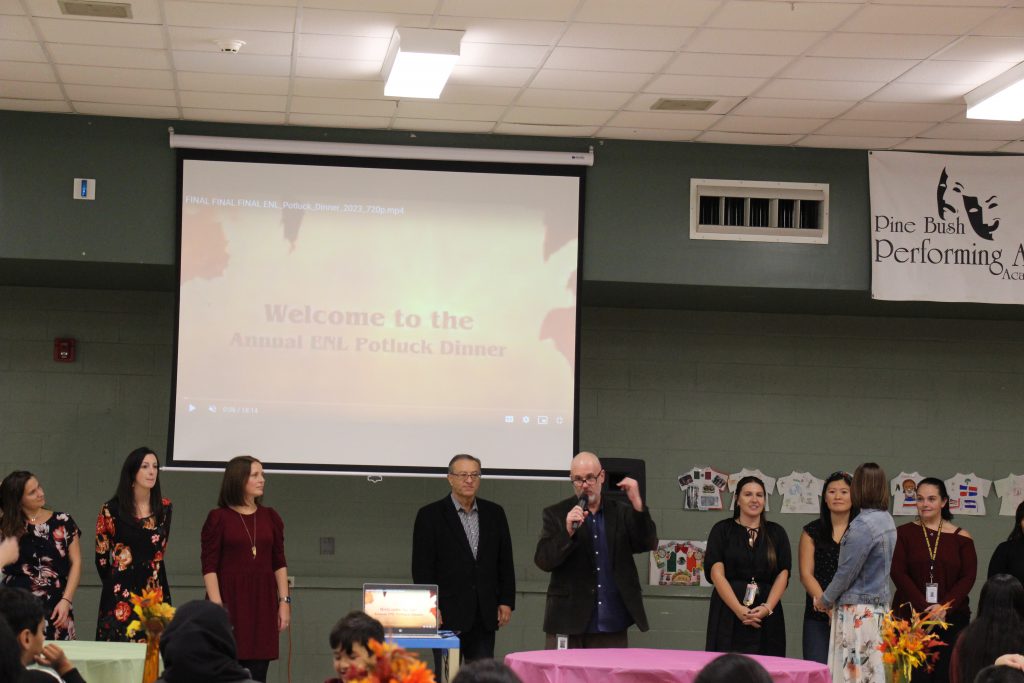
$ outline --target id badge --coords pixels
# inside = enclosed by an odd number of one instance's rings
[[[556,649],[561,650],[568,649],[568,636],[564,634],[556,634]]]
[[[758,586],[753,580],[747,584],[742,604],[748,607],[752,606],[756,600],[758,592]]]
[[[927,603],[932,604],[936,604],[939,602],[938,595],[938,583],[925,583],[925,598]]]

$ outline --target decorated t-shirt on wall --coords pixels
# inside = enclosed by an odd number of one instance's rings
[[[1024,501],[1024,475],[1017,475],[1011,474],[1007,477],[995,482],[996,493],[1002,500],[999,514],[1005,516],[1015,516],[1017,507]]]
[[[891,480],[891,492],[893,496],[893,516],[906,515],[917,515],[916,498],[916,484],[925,477],[918,472],[910,473],[902,472]]]
[[[699,466],[680,475],[677,480],[683,495],[683,502],[682,509],[687,510],[723,510],[721,491],[726,487],[728,479],[726,475],[710,467]]]
[[[713,585],[705,578],[703,562],[707,541],[677,540],[659,540],[657,549],[651,552],[651,561],[649,565],[649,585],[676,585],[709,586]]]
[[[958,473],[945,481],[949,498],[949,508],[952,513],[963,515],[984,516],[986,512],[984,498],[989,494],[992,481],[978,477],[973,472],[969,474]]]
[[[728,491],[733,494],[730,509],[735,509],[737,501],[736,488],[740,479],[747,476],[754,476],[760,479],[763,483],[766,490],[765,511],[770,511],[769,501],[769,497],[775,487],[776,479],[765,474],[758,469],[753,470],[744,468],[738,472],[730,474],[728,478]]]
[[[784,477],[780,478],[778,482],[778,491],[783,497],[781,513],[811,513],[815,514],[820,512],[820,506],[819,499],[822,494],[824,481],[807,472],[794,472]]]

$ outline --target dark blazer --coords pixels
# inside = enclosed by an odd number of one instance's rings
[[[535,563],[540,569],[551,573],[545,609],[544,628],[545,633],[576,635],[584,633],[592,615],[596,600],[597,574],[592,541],[588,534],[578,532],[569,537],[565,525],[565,519],[571,508],[577,504],[578,498],[571,497],[545,509],[543,513],[543,528],[535,553]],[[629,503],[603,497],[602,502],[605,518],[605,529],[612,562],[612,576],[629,613],[640,631],[648,631],[648,624],[643,604],[641,588],[633,554],[654,550],[657,545],[657,531],[646,505],[642,512],[636,512]]]
[[[451,496],[447,495],[442,499],[421,508],[416,517],[413,534],[412,575],[415,583],[437,584],[439,588],[439,604],[443,628],[458,631],[467,631],[473,627],[479,612],[483,630],[497,630],[497,605],[515,606],[516,588],[510,532],[503,508],[495,503],[477,498],[480,534],[477,558],[473,557],[469,542]]]

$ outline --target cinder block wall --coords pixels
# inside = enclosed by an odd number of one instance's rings
[[[902,469],[945,477],[966,470],[994,480],[1007,475],[1019,463],[1024,403],[1024,323],[612,309],[584,309],[581,344],[581,446],[606,456],[643,458],[647,462],[649,503],[662,538],[701,539],[724,513],[683,512],[675,476],[694,465],[711,465],[727,473],[748,465],[778,477],[800,469],[822,475],[873,458],[893,475]],[[23,467],[38,473],[53,507],[70,512],[83,528],[83,550],[92,549],[94,515],[113,491],[120,463],[132,448],[145,443],[164,455],[172,362],[174,299],[163,293],[0,287],[0,473]],[[336,618],[359,603],[358,588],[364,580],[408,580],[411,525],[416,508],[446,492],[443,480],[388,478],[376,484],[354,477],[272,475],[266,500],[285,517],[290,573],[296,576],[294,623],[291,635],[293,681],[317,681],[330,676],[329,629]],[[481,494],[504,505],[513,531],[520,592],[512,624],[498,636],[498,653],[540,647],[546,576],[531,563],[542,507],[569,494],[568,482],[484,481]],[[176,508],[167,563],[176,603],[201,596],[198,532],[217,495],[218,475],[166,471],[163,486]],[[653,630],[631,636],[635,646],[702,649],[708,589],[649,587],[646,602]],[[960,519],[976,538],[983,577],[993,548],[1009,532],[1013,519],[996,515],[999,500],[992,494],[987,517]],[[99,592],[91,552],[86,552],[83,586],[75,603],[79,630],[86,639],[93,633]],[[794,577],[785,598],[790,656],[799,657],[803,590]],[[79,360],[70,366],[52,362],[52,339],[69,335],[79,340]],[[772,515],[788,530],[795,551],[800,529],[810,515]],[[322,535],[336,538],[337,554],[326,558],[317,554]],[[272,680],[286,681],[284,659],[272,668]],[[286,658],[290,640],[282,636],[282,655]],[[647,558],[637,558],[646,576]]]

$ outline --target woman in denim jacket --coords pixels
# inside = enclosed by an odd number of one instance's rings
[[[885,472],[876,463],[865,463],[858,467],[854,475],[852,489],[853,505],[861,511],[850,524],[841,542],[839,564],[836,574],[822,595],[814,600],[815,609],[832,612],[829,664],[834,683],[854,683],[885,680],[885,667],[879,650],[881,622],[890,600],[888,582],[896,537],[895,525],[889,513],[889,494]]]

